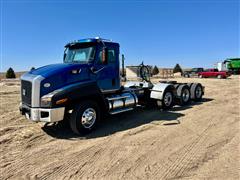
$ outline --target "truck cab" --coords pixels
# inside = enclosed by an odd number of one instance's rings
[[[64,56],[63,60],[65,64],[78,64],[78,68],[76,65],[76,71],[79,76],[83,76],[80,71],[82,63],[83,65],[87,65],[87,70],[83,73],[87,73],[88,78],[97,82],[97,83],[100,88],[101,92],[112,92],[117,90],[120,88],[119,69],[119,45],[120,44],[104,40],[90,39],[85,39],[87,40],[82,40],[67,44],[65,47]]]

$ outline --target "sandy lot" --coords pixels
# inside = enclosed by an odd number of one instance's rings
[[[157,109],[147,109],[139,108],[134,111],[109,117],[105,119],[96,131],[85,137],[78,137],[71,133],[70,129],[62,124],[51,126],[45,126],[41,123],[32,123],[19,114],[18,107],[20,99],[18,82],[12,83],[1,83],[0,90],[1,99],[0,118],[0,169],[0,179],[96,179],[192,179],[240,179],[240,158],[239,154],[240,132],[240,76],[235,76],[228,79],[177,79],[178,81],[199,82],[205,86],[206,92],[202,103],[192,103],[186,107],[174,107],[171,111],[163,112]]]

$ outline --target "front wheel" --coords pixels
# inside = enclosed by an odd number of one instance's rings
[[[73,111],[70,117],[70,126],[73,132],[79,135],[83,135],[88,133],[92,131],[96,126],[100,118],[100,112],[98,104],[93,101],[83,101],[73,109]]]

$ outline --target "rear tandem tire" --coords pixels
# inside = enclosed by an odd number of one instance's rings
[[[167,110],[173,107],[174,103],[174,99],[173,92],[170,90],[165,90],[164,94],[163,95],[162,104],[162,108],[163,110]]]
[[[203,88],[201,84],[199,83],[196,83],[192,84],[191,88],[190,88],[192,100],[197,101],[201,101],[202,100],[203,92]]]
[[[79,135],[84,135],[89,133],[96,128],[98,122],[100,118],[100,109],[97,103],[93,101],[84,101],[79,104],[75,106],[71,115],[70,116],[70,126],[73,132]]]
[[[191,95],[189,86],[185,85],[180,85],[177,90],[178,91],[180,91],[176,94],[180,94],[180,105],[187,105],[189,102],[191,98]]]

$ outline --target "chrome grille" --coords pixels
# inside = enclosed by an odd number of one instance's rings
[[[21,93],[22,101],[23,103],[28,105],[31,106],[32,89],[32,83],[28,81],[22,80],[21,83]]]

